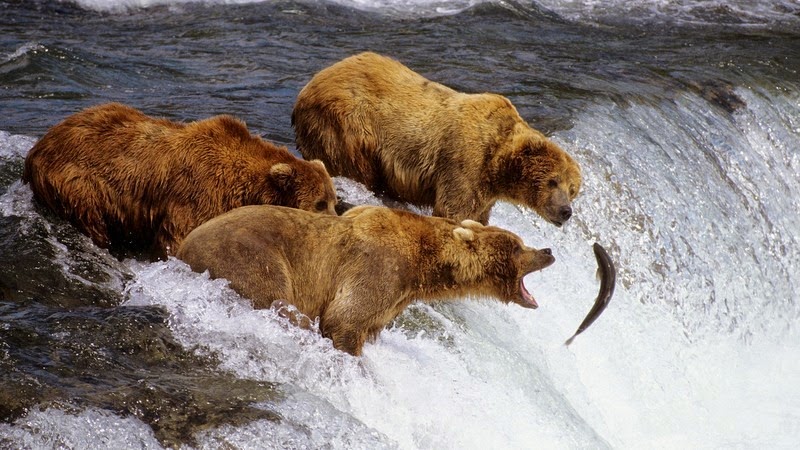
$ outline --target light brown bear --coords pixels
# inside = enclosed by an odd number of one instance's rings
[[[128,248],[154,249],[159,257],[174,254],[183,238],[194,228],[212,217],[239,206],[257,204],[273,204],[335,215],[336,194],[332,181],[321,161],[305,161],[249,132],[244,123],[230,116],[223,115],[186,124],[148,117],[136,109],[117,103],[109,103],[86,109],[71,116],[53,127],[35,144],[26,157],[22,181],[30,183],[35,199],[72,223],[101,247],[121,245]]]
[[[372,190],[411,204],[433,206],[433,214],[458,220],[471,219],[487,224],[491,208],[499,200],[530,207],[550,223],[560,226],[572,216],[571,204],[582,186],[579,166],[565,151],[527,124],[507,98],[496,94],[466,94],[426,79],[393,59],[368,52],[346,58],[319,72],[300,92],[292,114],[298,150],[304,157],[322,159],[332,176],[346,176],[362,183]]]
[[[414,300],[431,301],[471,296],[485,296],[531,308],[539,306],[523,284],[523,276],[551,265],[555,261],[549,249],[536,250],[525,246],[519,237],[508,231],[466,220],[460,224],[448,219],[418,215],[410,212],[374,206],[357,206],[340,217],[318,216],[300,210],[271,206],[247,206],[230,211],[201,225],[187,236],[177,255],[198,272],[209,271],[211,277],[228,279],[232,288],[243,296],[252,300],[255,308],[292,304],[305,316],[320,319],[321,333],[332,340],[335,348],[359,356],[366,340],[374,337]]]

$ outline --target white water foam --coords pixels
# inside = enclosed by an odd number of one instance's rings
[[[4,188],[0,187],[0,213],[4,216],[9,216],[13,215],[31,219],[37,215],[34,210],[31,190],[22,184],[21,180],[12,182],[8,187]],[[6,131],[0,130],[0,165],[6,165],[22,161],[36,141],[36,139],[28,136],[20,135],[14,135]],[[28,221],[22,224],[26,226]]]
[[[36,141],[36,139],[28,136],[18,135],[12,135],[6,131],[0,130],[0,162],[4,162],[7,163],[16,160],[23,159],[27,153]]]
[[[638,283],[642,303],[657,303],[682,322],[688,338],[700,337],[708,331],[728,330],[741,337],[778,325],[791,326],[800,309],[797,291],[800,275],[793,268],[800,264],[797,217],[799,188],[797,142],[800,135],[796,121],[797,97],[781,98],[745,91],[740,93],[750,107],[728,118],[724,113],[709,111],[709,104],[695,94],[683,94],[671,102],[663,102],[656,107],[640,105],[622,107],[606,105],[587,112],[574,129],[564,134],[567,144],[582,154],[588,169],[587,196],[583,197],[578,221],[601,217],[608,223],[585,225],[585,236],[600,235],[601,241],[613,241],[619,248],[620,281],[627,284]],[[592,201],[596,187],[606,191]]]
[[[68,412],[53,408],[42,411],[34,409],[25,417],[16,421],[13,426],[8,424],[0,423],[0,436],[21,449],[82,449],[101,448],[114,449],[137,448],[144,450],[163,448],[156,439],[150,427],[134,418],[121,418],[108,411],[91,408],[78,412]]]
[[[600,410],[613,444],[620,447],[711,448],[737,446],[748,448],[791,448],[800,436],[800,390],[794,382],[800,375],[800,363],[790,355],[800,353],[800,303],[797,292],[800,260],[797,194],[800,190],[796,142],[800,141],[797,113],[800,104],[796,95],[780,97],[756,90],[738,90],[748,107],[729,116],[693,94],[683,94],[654,106],[634,104],[624,106],[600,105],[585,112],[573,129],[556,137],[580,156],[587,186],[576,207],[576,224],[583,235],[611,244],[623,287],[593,332],[593,338],[574,343],[576,371],[594,406]],[[583,244],[568,235],[543,228],[543,235],[558,242],[555,246],[576,255]]]

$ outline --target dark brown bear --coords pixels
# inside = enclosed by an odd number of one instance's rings
[[[116,102],[89,108],[73,115],[49,130],[27,154],[22,180],[30,185],[36,200],[71,222],[102,248],[117,244],[137,248],[154,248],[161,257],[175,253],[183,238],[194,228],[212,217],[239,206],[257,204],[273,204],[333,215],[336,198],[333,184],[322,162],[298,159],[289,152],[249,133],[244,123],[232,117],[224,115],[186,124],[149,117],[135,109]]]

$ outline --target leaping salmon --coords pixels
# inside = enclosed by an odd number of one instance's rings
[[[598,243],[594,243],[593,248],[596,258],[598,266],[598,272],[601,281],[598,296],[593,306],[573,336],[566,341],[565,345],[570,345],[574,338],[590,326],[600,315],[608,305],[615,289],[616,273],[615,267],[611,259],[605,249]]]

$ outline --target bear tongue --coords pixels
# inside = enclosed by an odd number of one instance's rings
[[[534,308],[532,309],[538,308],[538,304],[531,294],[527,290],[524,284],[523,279],[520,279],[520,293],[522,297],[524,303],[521,305],[530,308]]]

